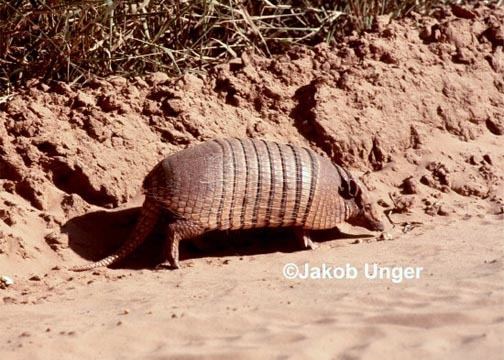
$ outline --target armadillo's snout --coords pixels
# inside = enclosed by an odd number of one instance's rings
[[[348,220],[348,223],[355,226],[359,226],[371,231],[384,231],[384,225],[382,221],[375,215],[370,213],[362,212],[355,217]]]
[[[372,219],[374,220],[368,220],[368,222],[367,226],[365,226],[368,230],[373,231],[384,231],[384,225],[382,221]]]
[[[384,225],[379,216],[377,212],[373,206],[370,206],[369,208],[362,212],[362,214],[361,214],[363,226],[367,229],[371,231],[383,231],[384,229]]]

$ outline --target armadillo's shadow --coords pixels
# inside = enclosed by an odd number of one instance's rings
[[[140,208],[132,208],[127,210],[104,211],[91,212],[71,219],[63,225],[62,232],[68,234],[70,248],[87,261],[97,261],[111,254],[123,244],[129,237],[137,220]],[[301,250],[295,238],[294,232],[289,229],[257,229],[253,230],[227,231],[216,231],[205,234],[198,240],[181,243],[180,254],[180,260],[210,257],[257,255],[278,252],[292,252]],[[154,230],[142,245],[123,261],[117,264],[116,268],[136,269],[153,268],[162,261],[161,253],[165,237],[164,228],[170,216],[165,216],[159,222]],[[370,237],[371,235],[354,235],[342,233],[337,229],[323,231],[314,231],[311,238],[317,242]]]

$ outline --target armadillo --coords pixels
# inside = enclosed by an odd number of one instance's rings
[[[212,230],[228,230],[270,227],[290,227],[295,229],[296,237],[302,246],[308,248],[315,247],[310,237],[310,230],[331,229],[343,221],[375,231],[383,231],[383,225],[371,201],[361,183],[346,170],[307,148],[257,139],[222,138],[204,142],[181,151],[167,157],[156,165],[145,178],[143,185],[145,196],[139,219],[130,239],[115,253],[97,262],[73,268],[76,272],[113,264],[126,257],[143,242],[156,224],[161,213],[167,210],[173,219],[167,226],[165,264],[179,269],[179,244],[181,240],[193,238]]]

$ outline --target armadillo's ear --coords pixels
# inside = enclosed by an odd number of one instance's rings
[[[359,195],[360,191],[361,191],[359,186],[355,180],[351,178],[347,178],[349,179],[342,179],[341,185],[339,189],[339,193],[343,198],[348,200],[353,199],[354,199]]]
[[[350,195],[352,198],[356,198],[360,193],[361,190],[360,187],[354,179],[350,179],[349,184],[349,191]]]

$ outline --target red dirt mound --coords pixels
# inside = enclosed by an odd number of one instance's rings
[[[502,285],[504,214],[504,72],[503,36],[504,10],[500,8],[454,6],[436,10],[432,17],[413,16],[390,24],[380,17],[370,33],[343,38],[336,46],[299,47],[271,59],[246,54],[203,75],[190,74],[174,80],[159,72],[146,78],[94,80],[79,88],[34,81],[0,106],[0,302],[0,358],[98,358],[146,358],[253,359],[257,357],[375,359],[386,353],[393,358],[502,359],[504,289]],[[292,236],[285,233],[209,234],[206,244],[223,243],[222,249],[181,249],[181,270],[154,270],[163,239],[161,225],[144,245],[117,268],[75,273],[64,269],[108,255],[126,240],[137,217],[141,197],[135,197],[147,172],[164,156],[188,145],[219,136],[259,137],[308,146],[358,174],[377,201],[386,225],[386,233],[369,235],[359,228],[342,228],[343,232],[316,234],[320,248],[305,252],[293,247]],[[422,269],[422,277],[395,283],[386,278],[288,279],[281,274],[286,265],[365,268],[368,263],[393,272],[404,267]]]
[[[37,271],[66,261],[56,255],[76,261],[68,247],[67,234],[60,228],[68,221],[92,210],[115,208],[127,202],[139,191],[142,179],[151,167],[166,155],[193,143],[219,136],[261,137],[309,146],[359,173],[383,208],[397,214],[396,221],[422,222],[439,215],[466,218],[502,213],[504,188],[504,60],[502,39],[504,10],[479,7],[464,12],[454,6],[454,12],[442,8],[429,18],[414,17],[390,24],[380,18],[372,32],[348,37],[334,47],[320,45],[312,49],[300,47],[270,59],[247,54],[204,75],[189,74],[177,79],[170,79],[160,72],[145,78],[95,80],[78,89],[60,83],[49,86],[35,81],[3,104],[0,118],[0,271]]]

